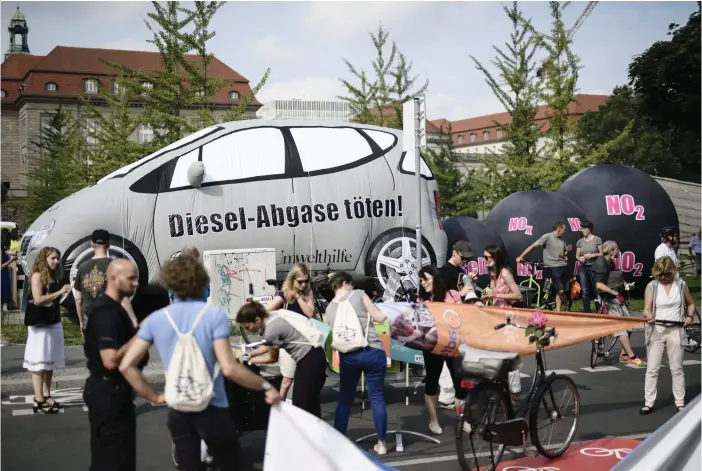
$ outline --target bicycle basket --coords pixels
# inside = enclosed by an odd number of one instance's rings
[[[463,354],[458,371],[458,375],[463,378],[474,378],[492,381],[507,381],[509,372],[519,368],[521,360],[517,354],[508,352],[495,352],[484,350],[475,349],[466,345],[459,346],[459,352]]]

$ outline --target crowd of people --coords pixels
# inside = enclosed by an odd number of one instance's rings
[[[262,333],[265,344],[252,351],[246,366],[233,352],[230,342],[230,321],[221,307],[207,303],[210,280],[195,247],[187,247],[161,268],[160,281],[169,294],[170,303],[138,323],[130,301],[138,285],[137,267],[127,260],[109,258],[110,233],[97,229],[90,238],[95,256],[79,265],[74,286],[61,284],[60,252],[51,246],[40,249],[29,275],[29,301],[24,318],[29,330],[23,366],[31,372],[34,391],[33,412],[58,413],[63,406],[51,397],[52,371],[65,365],[59,302],[73,287],[89,375],[83,391],[90,421],[92,470],[136,470],[136,425],[134,400],[137,395],[155,404],[169,404],[167,423],[181,469],[193,470],[202,468],[200,441],[204,441],[219,470],[239,469],[238,431],[230,413],[225,380],[250,390],[263,392],[268,405],[284,399],[292,386],[292,404],[321,418],[321,392],[327,377],[327,360],[323,345],[316,341],[308,320],[315,315],[309,268],[302,264],[294,265],[274,299],[265,306],[254,301],[244,304],[236,314],[236,322],[248,332]],[[687,285],[678,274],[674,249],[677,245],[677,229],[665,228],[661,233],[661,244],[656,250],[652,281],[646,286],[644,314],[648,320],[645,337],[648,364],[634,354],[630,341],[631,331],[615,333],[622,346],[620,361],[646,367],[645,400],[641,415],[653,412],[662,352],[668,353],[676,407],[682,409],[686,398],[682,360],[683,327],[689,325],[696,308]],[[333,426],[345,435],[358,383],[363,373],[367,381],[369,398],[378,441],[373,450],[379,455],[387,454],[387,415],[384,392],[387,354],[373,324],[387,320],[365,292],[355,288],[350,273],[336,272],[328,280],[334,296],[324,314],[332,328],[343,321],[345,329],[358,330],[364,340],[357,348],[340,350],[340,390]],[[452,246],[448,262],[441,267],[427,266],[420,269],[418,299],[424,302],[471,303],[510,307],[523,301],[503,247],[491,244],[483,250],[489,276],[489,288],[477,295],[473,275],[463,268],[474,256],[470,242],[460,240]],[[629,316],[620,291],[623,284],[622,272],[614,267],[619,248],[616,242],[595,236],[593,223],[582,222],[583,237],[576,244],[584,308],[589,313],[596,299],[610,315]],[[459,359],[432,354],[436,333],[420,330],[424,342],[425,400],[430,434],[443,434],[437,408],[455,409],[466,397],[458,376]],[[551,278],[562,307],[567,292],[565,223],[557,220],[552,231],[541,237],[516,258],[519,263],[536,247],[543,247],[545,275]],[[157,392],[142,375],[151,345],[156,347],[166,371],[166,393]],[[283,377],[280,392],[248,366],[278,363]],[[521,390],[518,371],[510,374],[509,386],[515,403]],[[184,363],[207,371],[181,374]],[[351,314],[358,327],[347,320]]]

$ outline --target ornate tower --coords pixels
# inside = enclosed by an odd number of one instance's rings
[[[16,11],[11,18],[8,30],[10,34],[10,45],[5,55],[5,59],[11,55],[18,54],[29,54],[30,52],[27,41],[27,38],[29,29],[25,17],[19,10],[19,4]],[[19,34],[21,37],[21,44],[16,44],[16,38]]]

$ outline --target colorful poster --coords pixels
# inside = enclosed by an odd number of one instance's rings
[[[535,311],[526,309],[506,309],[491,307],[480,307],[464,304],[432,303],[421,304],[403,303],[381,303],[376,306],[385,313],[390,329],[391,338],[400,344],[410,348],[422,350],[431,350],[436,354],[447,356],[458,356],[458,346],[465,344],[477,349],[517,353],[521,355],[535,354],[535,347],[529,343],[524,330],[512,324],[496,331],[495,327],[504,323],[508,314],[514,324],[527,326],[529,317]],[[646,321],[642,318],[546,311],[548,319],[546,328],[555,328],[558,338],[545,350],[551,350],[565,347],[588,341],[624,330],[630,330]]]

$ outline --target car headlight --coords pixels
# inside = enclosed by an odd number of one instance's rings
[[[41,226],[35,231],[33,236],[29,244],[29,248],[37,248],[43,243],[53,230],[55,224],[55,220],[51,220],[51,221]]]

